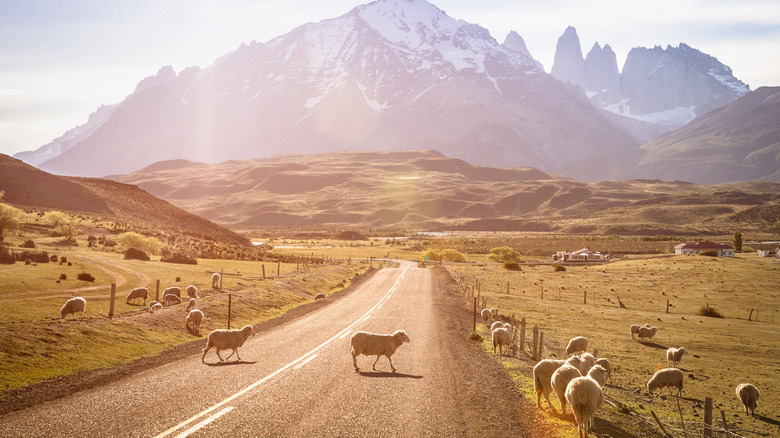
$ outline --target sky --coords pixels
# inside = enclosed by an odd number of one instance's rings
[[[101,105],[120,103],[142,79],[155,74],[163,66],[170,65],[178,72],[189,66],[208,67],[221,56],[250,41],[266,42],[303,24],[340,16],[366,1],[347,0],[0,0],[0,152],[7,155],[40,147],[82,123]],[[753,90],[761,86],[780,86],[780,0],[620,0],[430,0],[450,16],[488,29],[492,37],[501,43],[512,29],[523,37],[532,55],[550,72],[558,39],[569,25],[576,28],[585,55],[596,42],[612,46],[621,69],[630,48],[686,44],[719,59]]]

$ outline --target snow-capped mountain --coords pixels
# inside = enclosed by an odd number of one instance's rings
[[[474,164],[505,166],[534,166],[542,170],[635,148],[639,142],[606,119],[584,96],[544,72],[519,38],[500,45],[483,27],[450,17],[425,0],[381,0],[357,7],[342,17],[306,24],[268,42],[244,44],[201,71],[196,66],[178,73],[165,67],[155,76],[142,80],[135,92],[114,107],[109,117],[88,135],[79,137],[71,147],[38,166],[52,173],[91,176],[126,173],[157,161],[180,158],[210,162],[268,156],[292,152],[309,153],[346,149],[383,150],[434,149]]]

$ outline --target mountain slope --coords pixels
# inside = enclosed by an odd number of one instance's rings
[[[265,44],[252,42],[223,57],[206,70],[188,69],[176,75],[168,67],[141,83],[135,93],[127,97],[96,130],[59,155],[40,164],[40,168],[59,174],[95,176],[130,172],[157,161],[180,158],[208,162],[269,156],[290,152],[307,153],[351,149],[394,150],[433,149],[476,164],[509,166],[526,165],[547,169],[590,158],[610,155],[639,146],[637,140],[612,124],[581,95],[547,75],[519,41],[500,46],[483,27],[452,18],[424,0],[381,0],[356,8],[341,17],[304,25]]]

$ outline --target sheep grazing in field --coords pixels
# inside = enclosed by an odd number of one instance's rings
[[[156,301],[152,301],[151,303],[150,301],[150,308],[149,306],[150,313],[152,313],[156,310],[160,309],[163,307],[162,303]]]
[[[221,277],[219,273],[213,273],[212,276],[211,281],[212,279],[212,289],[213,289],[217,290],[219,287]]]
[[[197,296],[197,289],[195,286],[191,285],[188,285],[186,289],[187,296],[190,298],[196,298]]]
[[[611,363],[608,359],[604,358],[598,358],[595,362],[594,367],[595,365],[599,365],[602,367],[606,370],[608,375],[608,378],[611,382]]]
[[[410,342],[409,338],[404,330],[398,330],[392,334],[376,334],[363,331],[359,331],[353,334],[350,341],[351,347],[351,353],[353,358],[353,362],[356,372],[359,372],[356,357],[361,354],[369,356],[376,355],[376,360],[372,366],[372,370],[376,370],[375,366],[381,356],[388,357],[392,371],[396,372],[391,357],[397,349],[405,342]]]
[[[149,292],[146,287],[140,287],[134,289],[129,292],[126,298],[126,303],[130,305],[130,301],[139,298],[143,298],[144,304],[145,307]]]
[[[498,346],[499,355],[504,355],[504,347],[508,346],[512,341],[513,336],[511,330],[502,327],[496,329],[491,332],[491,338],[494,351],[494,355],[496,353],[496,349]]]
[[[61,318],[65,318],[66,315],[70,314],[74,314],[78,313],[83,316],[86,306],[86,302],[84,298],[80,297],[75,297],[66,301],[66,303],[61,307],[60,312]]]
[[[196,304],[196,299],[191,297],[187,305],[186,310],[188,312],[194,308]]]
[[[658,370],[647,383],[648,392],[651,396],[655,389],[667,387],[671,388],[674,387],[678,389],[677,395],[681,397],[681,392],[683,388],[683,378],[684,380],[683,372],[676,368],[663,368],[665,369]]]
[[[554,411],[557,412],[553,405],[550,403],[549,395],[552,390],[551,378],[555,371],[565,363],[563,360],[550,359],[546,359],[537,363],[533,368],[534,384],[534,388],[537,395],[537,407],[541,410],[541,397],[543,396],[547,401],[548,407]]]
[[[165,306],[171,306],[169,305],[179,304],[182,302],[181,298],[173,294],[168,294],[163,297],[163,302]]]
[[[324,293],[318,293],[314,298],[315,301],[325,300],[326,296]]]
[[[566,354],[570,355],[576,354],[587,351],[587,345],[588,343],[586,338],[582,336],[577,336],[579,337],[572,338],[567,345],[566,350]]]
[[[177,287],[173,286],[175,287],[171,287],[164,289],[162,296],[164,297],[167,295],[174,295],[180,298],[181,298],[181,287]]]
[[[587,365],[580,356],[571,356],[564,362],[567,364],[573,366],[579,370],[582,375],[586,375],[589,369]]]
[[[645,324],[644,326],[640,326],[635,324],[633,325],[631,325],[630,328],[632,339],[635,339],[635,335],[639,333],[639,329],[642,327],[646,327],[649,328],[651,327],[650,324]]]
[[[639,332],[639,338],[640,342],[647,338],[648,340],[653,338],[652,337],[657,333],[657,327],[640,327]]]
[[[583,375],[576,367],[569,364],[564,364],[554,372],[551,378],[551,385],[560,402],[561,406],[562,415],[566,416],[566,391],[567,387],[572,380]]]
[[[241,347],[250,336],[254,335],[254,331],[252,325],[247,325],[239,330],[231,330],[221,329],[213,330],[209,335],[207,345],[203,350],[202,362],[205,363],[205,355],[213,346],[216,350],[217,355],[221,362],[227,360],[234,354],[237,356],[237,360],[242,360],[238,354],[238,348]],[[224,360],[218,352],[227,349],[231,349],[234,351]]]
[[[582,360],[585,365],[586,370],[588,370],[594,366],[596,360],[594,356],[590,353],[585,352],[580,355],[581,360]]]
[[[679,368],[679,363],[681,360],[683,355],[687,353],[687,350],[683,347],[678,348],[669,348],[666,353],[667,359],[667,365],[673,367]]]
[[[202,311],[197,309],[192,309],[188,314],[185,320],[185,328],[190,329],[195,335],[199,334],[199,328],[204,316]]]
[[[745,410],[745,415],[748,415],[748,411],[750,411],[750,415],[754,417],[754,411],[757,406],[757,401],[759,397],[760,393],[758,389],[754,385],[747,383],[741,383],[736,388],[736,394],[741,401]]]
[[[578,426],[579,438],[587,438],[589,428],[592,429],[593,425],[593,419],[597,411],[603,403],[604,397],[602,387],[607,377],[607,372],[602,366],[595,366],[589,371],[587,376],[579,377],[574,378],[568,385],[565,392],[565,397],[571,408]]]

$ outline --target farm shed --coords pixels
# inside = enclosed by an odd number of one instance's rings
[[[711,242],[697,242],[693,243],[682,243],[676,246],[675,247],[675,255],[693,255],[698,254],[704,251],[713,250],[717,252],[718,256],[725,257],[734,257],[734,248],[730,245]]]
[[[553,260],[563,262],[574,262],[597,261],[603,261],[609,258],[609,255],[604,255],[599,252],[593,251],[586,247],[582,249],[573,252],[559,251],[553,255]]]

